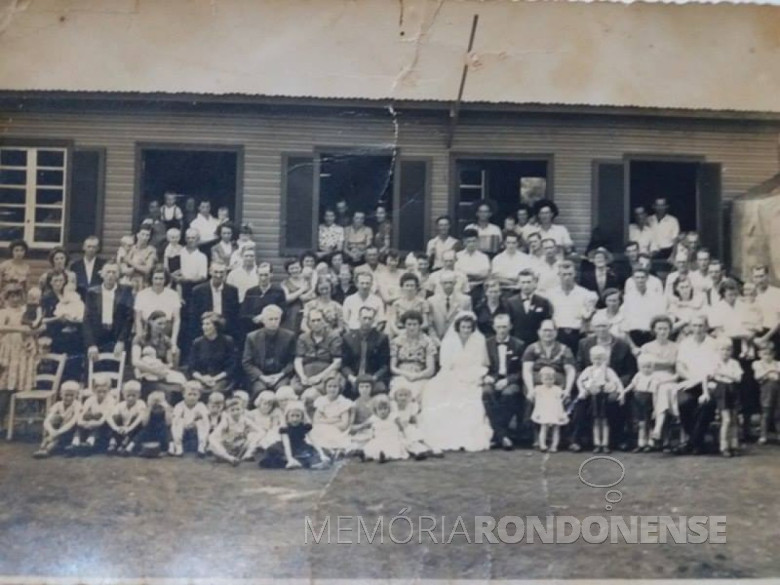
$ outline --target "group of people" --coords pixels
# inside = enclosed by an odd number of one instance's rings
[[[234,463],[254,459],[263,467],[325,467],[335,458],[353,455],[379,461],[439,456],[447,451],[534,446],[543,451],[594,449],[699,453],[714,444],[724,456],[738,455],[744,442],[767,443],[777,424],[780,371],[776,355],[780,323],[780,289],[770,286],[767,266],[755,266],[746,282],[739,282],[700,243],[696,232],[682,233],[664,198],[656,201],[652,217],[640,208],[620,258],[598,244],[579,256],[553,202],[543,199],[495,225],[490,204],[478,204],[474,223],[455,235],[449,217],[440,217],[425,251],[403,255],[390,247],[393,231],[385,207],[377,208],[372,228],[362,210],[350,215],[344,202],[324,211],[317,249],[284,262],[285,274],[276,280],[270,263],[260,261],[250,225],[235,227],[224,209],[212,218],[209,201],[199,203],[197,216],[186,216],[168,192],[162,205],[154,201],[135,235],[124,237],[114,258],[102,258],[97,237],[86,238],[82,258],[72,262],[64,248],[51,250],[50,267],[36,283],[31,280],[24,241],[11,243],[11,258],[0,265],[0,420],[4,419],[10,393],[31,389],[41,357],[48,352],[68,355],[59,400],[47,413],[39,457],[55,453],[181,454],[188,450]],[[127,377],[116,387],[99,371],[88,379],[86,364],[108,352],[127,361]]]

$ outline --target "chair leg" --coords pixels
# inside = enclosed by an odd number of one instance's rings
[[[8,427],[7,430],[7,440],[12,441],[15,422],[15,416],[16,398],[15,394],[12,394],[11,397],[8,417],[7,422]]]

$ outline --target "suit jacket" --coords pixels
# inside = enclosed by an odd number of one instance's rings
[[[193,288],[190,300],[192,307],[191,317],[194,321],[193,326],[197,326],[203,313],[214,311],[211,281],[199,284]],[[223,284],[222,289],[222,315],[226,323],[226,330],[231,334],[237,327],[239,310],[238,291],[236,287],[227,284]]]
[[[598,308],[603,308],[603,294],[606,289],[613,288],[621,289],[623,282],[618,272],[608,266],[606,276],[605,283],[603,288],[599,288],[595,272],[595,269],[587,270],[583,271],[580,277],[580,284],[582,287],[597,293],[599,297],[598,304]]]
[[[515,337],[510,336],[507,342],[506,369],[506,378],[509,384],[521,384],[523,363],[522,359],[526,345],[523,341]],[[495,336],[487,339],[486,343],[489,361],[488,374],[497,380],[501,378],[499,374],[499,360],[498,343]]]
[[[112,326],[106,330],[102,323],[102,303],[104,287],[101,285],[92,287],[87,291],[85,302],[84,336],[87,347],[94,345],[104,346],[110,343],[114,344],[120,341],[127,344],[132,329],[134,314],[134,303],[132,289],[126,285],[117,285],[114,297],[114,304]]]
[[[75,261],[70,264],[70,269],[76,276],[76,282],[77,290],[83,300],[86,300],[86,292],[92,287],[102,284],[102,279],[100,272],[106,260],[96,257],[93,268],[91,279],[88,279],[85,264],[83,258]]]
[[[242,360],[242,366],[250,383],[257,381],[261,375],[270,375],[282,372],[287,376],[293,372],[296,349],[296,338],[295,334],[285,329],[279,328],[277,334],[276,342],[273,348],[273,353],[270,357],[276,365],[265,369],[262,367],[269,357],[268,352],[272,350],[268,345],[269,332],[265,329],[254,331],[248,335],[245,342]]]
[[[372,329],[367,336],[366,373],[375,377],[379,380],[386,381],[389,374],[390,352],[389,340],[387,335],[376,330]],[[345,333],[342,346],[342,373],[346,376],[358,374],[360,365],[362,332],[358,330],[350,330]]]
[[[535,294],[531,296],[530,310],[526,313],[521,294],[517,294],[509,298],[506,302],[513,327],[512,336],[517,338],[524,342],[526,346],[538,341],[538,329],[543,321],[552,318],[553,314],[553,309],[551,304],[546,298]]]
[[[455,292],[450,296],[450,308],[447,312],[446,303],[446,296],[442,293],[436,294],[428,299],[431,309],[431,325],[436,336],[441,340],[459,312],[471,310],[472,302],[470,296]]]
[[[251,331],[260,327],[253,322],[254,318],[259,315],[266,306],[274,304],[283,310],[286,306],[286,296],[283,289],[280,286],[272,284],[264,294],[258,286],[252,287],[246,293],[243,302],[240,307],[240,317],[246,332]]]
[[[610,354],[609,367],[613,369],[621,380],[625,387],[628,385],[637,371],[637,364],[631,348],[628,343],[613,336],[613,338]],[[597,344],[595,335],[592,335],[580,341],[577,356],[578,369],[581,371],[591,365],[590,356],[590,350]]]

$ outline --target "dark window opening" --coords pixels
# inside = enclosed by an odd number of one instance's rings
[[[362,211],[366,213],[368,226],[374,227],[373,216],[376,207],[380,205],[386,206],[391,220],[393,219],[392,207],[394,174],[393,159],[392,155],[364,155],[323,153],[320,157],[320,165],[319,186],[320,190],[319,213],[320,219],[325,209],[335,209],[337,202],[341,199],[345,200],[351,212]]]
[[[697,227],[697,185],[699,164],[686,162],[630,161],[630,216],[633,223],[633,209],[642,205],[651,213],[655,198],[665,197],[669,205],[669,213],[679,220],[681,231],[695,231]]]

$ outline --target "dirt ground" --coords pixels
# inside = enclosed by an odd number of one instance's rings
[[[440,460],[378,464],[349,460],[328,471],[269,471],[247,463],[239,468],[193,458],[150,460],[99,457],[34,461],[32,444],[2,442],[0,454],[0,575],[17,576],[151,578],[155,577],[302,578],[650,578],[770,577],[780,575],[776,538],[780,517],[780,447],[752,448],[741,458],[614,454],[626,467],[625,479],[617,486],[623,497],[610,513],[605,510],[605,489],[590,488],[580,481],[577,470],[589,455],[566,453],[544,455],[529,451],[451,454]],[[466,537],[456,537],[451,544],[393,543],[387,535],[387,523],[404,508],[417,527],[419,516],[444,517],[447,535],[459,516],[472,525],[474,515],[519,516],[565,514],[582,518],[592,515],[726,515],[727,544],[511,544],[469,544]],[[336,516],[362,516],[370,530],[380,515],[385,521],[385,543],[336,544]],[[615,480],[620,470],[610,462],[588,464],[587,479],[602,484]],[[307,515],[316,529],[330,516],[331,544],[304,543]],[[356,541],[356,532],[342,534],[342,540]]]

